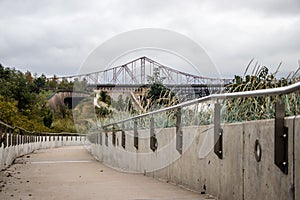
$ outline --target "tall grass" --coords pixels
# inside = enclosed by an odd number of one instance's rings
[[[280,96],[269,96],[266,97],[229,98],[222,101],[222,105],[221,114],[223,122],[227,123],[257,120],[274,118],[275,112],[275,104],[279,97]],[[291,73],[286,77],[278,79],[277,74],[280,68],[281,64],[278,67],[274,73],[271,73],[267,67],[258,65],[257,63],[251,68],[252,61],[251,61],[244,72],[243,76],[235,76],[231,83],[226,86],[226,92],[232,93],[235,92],[247,91],[280,87],[289,85],[299,81],[299,69],[296,71]],[[195,126],[213,124],[214,102],[205,102],[189,106],[181,109],[181,114],[182,126]],[[285,104],[286,116],[299,115],[300,113],[300,92],[287,95],[283,95],[280,97]],[[155,122],[155,127],[159,128],[176,127],[176,111],[169,111],[162,113],[153,115]],[[149,103],[152,100],[148,100],[146,111],[174,105],[178,103],[178,98],[174,97],[170,98],[170,94],[161,94],[158,99],[158,102],[168,102],[164,105]],[[119,112],[114,112],[113,117],[106,119],[106,123],[111,123],[134,116],[131,113],[123,111]],[[150,125],[150,117],[146,117],[137,119],[138,129],[149,129]],[[119,124],[114,127],[116,129],[121,129],[123,128],[132,130],[134,126],[134,121],[130,121],[123,124]],[[143,111],[135,111],[135,115],[141,114]]]

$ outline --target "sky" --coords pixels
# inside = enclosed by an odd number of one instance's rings
[[[284,75],[297,69],[300,58],[300,0],[254,0],[250,1],[234,0],[166,0],[162,1],[156,0],[64,0],[0,0],[0,64],[9,67],[14,67],[22,71],[30,71],[49,76],[56,75],[60,76],[77,74],[87,58],[95,49],[106,41],[119,34],[130,31],[143,28],[157,28],[171,30],[184,35],[199,44],[206,52],[223,77],[229,78],[236,74],[242,75],[247,65],[252,58],[258,63],[269,67],[271,71],[275,71],[280,62],[283,62],[279,74]],[[153,59],[166,65],[170,64],[166,60],[161,60]]]

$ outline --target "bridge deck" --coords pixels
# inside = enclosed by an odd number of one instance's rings
[[[18,158],[12,166],[4,171],[0,172],[0,199],[62,199],[66,200],[71,199],[98,199],[104,199],[106,200],[113,199],[150,200],[168,200],[172,199],[195,200],[206,199],[210,197],[195,193],[164,182],[158,181],[152,178],[137,174],[131,174],[119,172],[109,168],[98,162],[81,146],[73,147],[66,147],[51,149],[39,150],[32,154]]]

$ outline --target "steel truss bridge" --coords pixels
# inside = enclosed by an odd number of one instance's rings
[[[187,93],[193,91],[199,94],[198,96],[204,96],[208,95],[205,89],[209,89],[212,93],[219,92],[223,90],[224,86],[230,82],[230,79],[213,78],[205,77],[180,71],[167,66],[161,64],[149,58],[144,56],[129,62],[125,64],[110,68],[105,70],[89,73],[70,76],[58,77],[55,78],[59,81],[65,80],[70,81],[86,81],[88,85],[96,89],[112,90],[116,91],[125,90],[135,90],[139,88],[147,86],[148,82],[147,78],[150,76],[153,76],[154,72],[159,72],[160,77],[164,77],[163,84],[170,88],[172,88],[176,91],[183,91],[183,93]]]

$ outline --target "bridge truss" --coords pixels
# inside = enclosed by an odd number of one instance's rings
[[[154,71],[155,69],[159,71],[160,76],[165,78],[163,83],[167,85],[186,85],[190,84],[197,85],[224,85],[228,84],[230,80],[226,79],[214,78],[210,78],[191,74],[174,69],[161,64],[147,57],[141,57],[122,65],[111,68],[101,71],[91,73],[75,75],[73,76],[57,77],[57,80],[60,81],[64,79],[70,81],[87,81],[88,84],[93,85],[108,85],[106,84],[115,85],[142,85],[148,83],[147,78],[149,76],[153,76]]]

